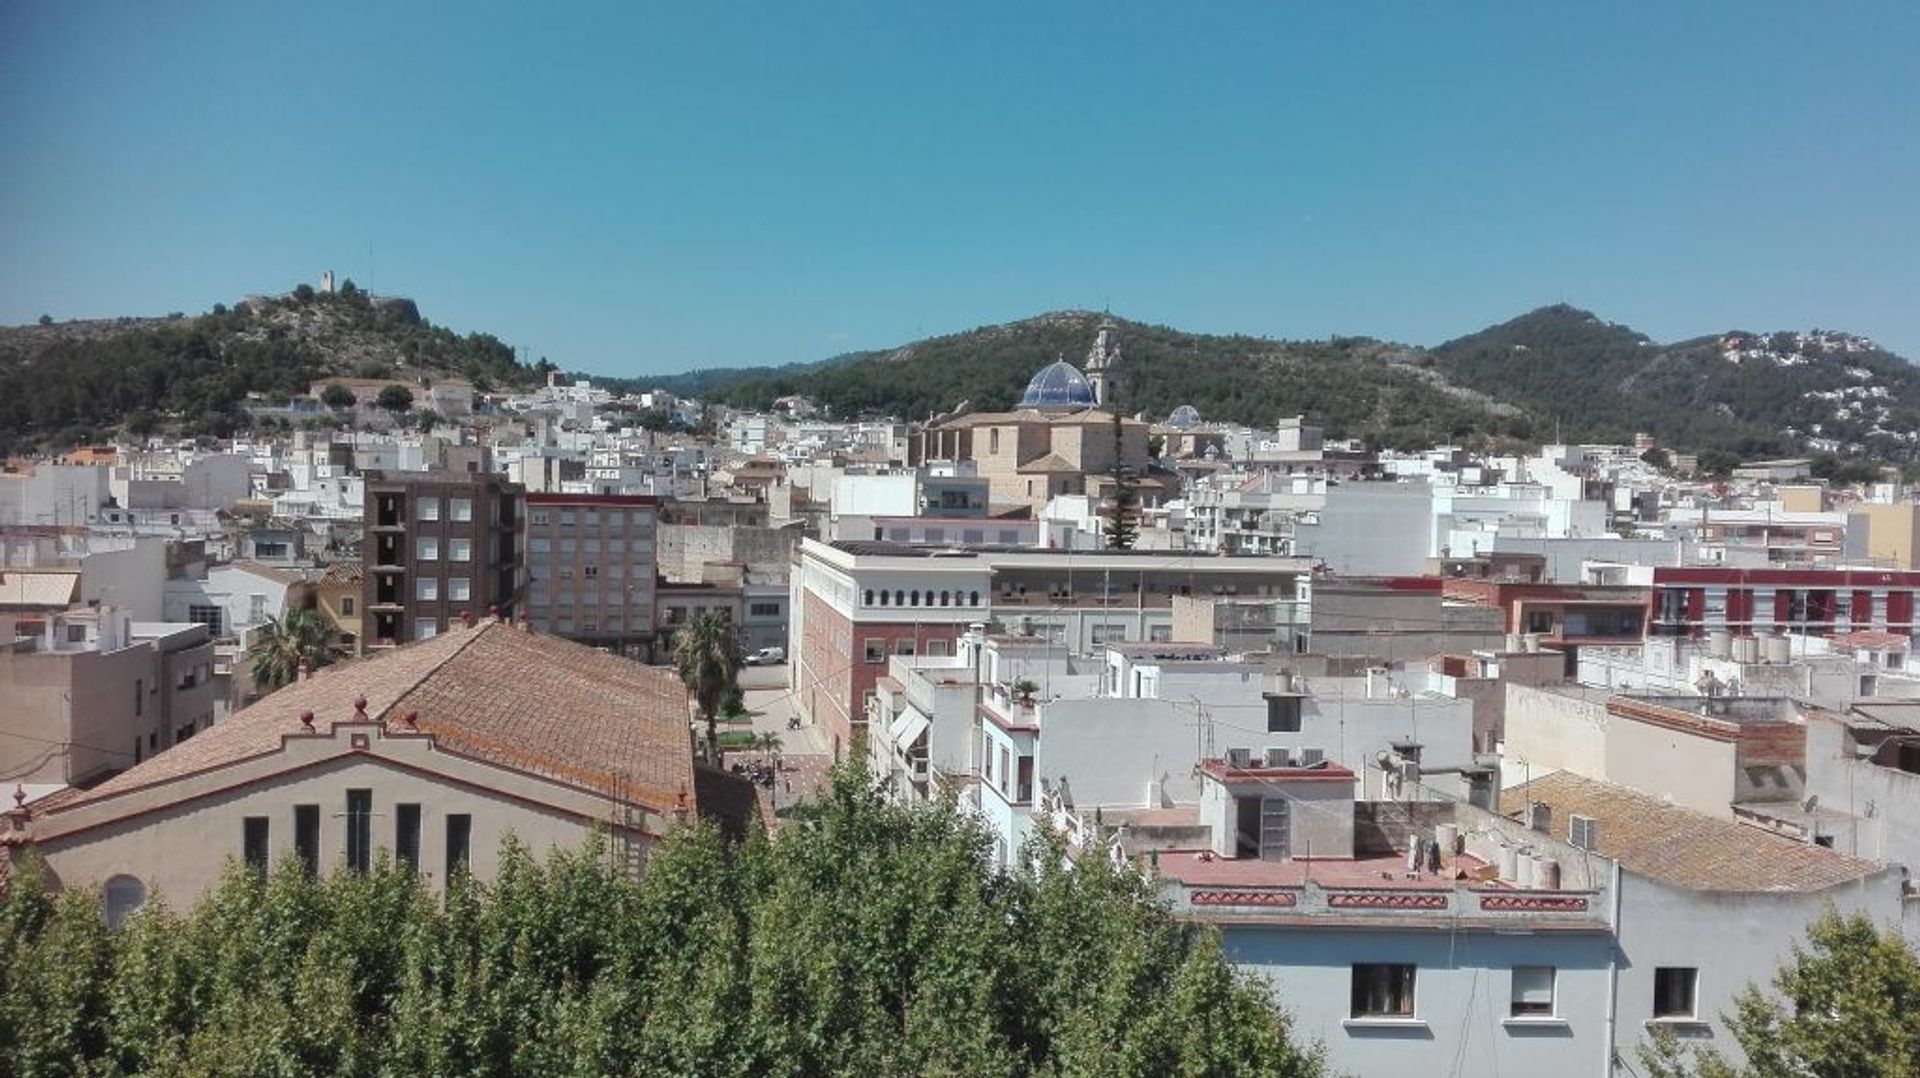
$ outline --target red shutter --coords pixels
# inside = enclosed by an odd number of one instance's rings
[[[1750,624],[1753,619],[1753,593],[1746,589],[1731,589],[1728,594],[1727,605],[1727,621],[1730,627],[1742,627]]]
[[[1904,632],[1909,630],[1913,621],[1914,597],[1912,591],[1890,591],[1887,596],[1887,626],[1890,631]]]
[[[1852,596],[1851,623],[1855,628],[1870,626],[1875,624],[1874,613],[1873,592],[1865,590],[1855,590]]]
[[[1688,626],[1688,635],[1695,635],[1702,631],[1705,618],[1706,604],[1706,597],[1704,588],[1687,589],[1686,595],[1685,616]]]
[[[1785,626],[1788,622],[1791,614],[1792,596],[1792,589],[1777,589],[1774,596],[1773,623],[1777,626]]]

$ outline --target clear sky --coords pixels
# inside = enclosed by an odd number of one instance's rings
[[[568,368],[618,375],[803,360],[1075,306],[1198,330],[1306,338],[1346,332],[1433,344],[1547,303],[1570,301],[1665,340],[1728,329],[1848,328],[1920,357],[1920,2],[1292,4],[960,3],[218,4],[0,0],[0,322],[202,309],[334,271],[376,291],[412,295],[429,318],[462,331],[486,330]]]

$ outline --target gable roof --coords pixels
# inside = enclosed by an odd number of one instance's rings
[[[1569,815],[1583,815],[1598,821],[1598,855],[1617,860],[1628,871],[1677,887],[1701,891],[1746,892],[1818,892],[1879,873],[1886,866],[1677,806],[1639,792],[1566,772],[1556,772],[1501,792],[1501,809],[1508,814],[1524,814],[1530,801],[1549,804],[1556,837],[1565,837]]]
[[[527,772],[601,795],[668,811],[684,793],[688,809],[695,806],[688,694],[671,670],[646,666],[555,637],[525,631],[506,623],[487,621],[316,672],[62,804],[63,808],[166,782],[243,759],[280,751],[282,736],[301,731],[300,714],[311,711],[317,728],[355,719],[354,700],[365,697],[367,719],[383,723],[391,733],[430,733],[441,751]],[[417,729],[404,719],[417,711]]]

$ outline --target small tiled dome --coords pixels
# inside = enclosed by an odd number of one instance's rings
[[[1095,394],[1086,377],[1076,368],[1062,359],[1044,368],[1034,375],[1021,398],[1020,408],[1091,408],[1095,403]]]

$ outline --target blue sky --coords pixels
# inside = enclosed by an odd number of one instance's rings
[[[0,8],[0,322],[202,309],[333,270],[375,290],[414,296],[428,317],[462,331],[485,330],[567,367],[619,375],[802,360],[1076,306],[1197,330],[1308,338],[1348,332],[1433,344],[1547,303],[1570,301],[1665,340],[1728,329],[1848,328],[1920,357],[1920,4],[1139,4],[132,4],[24,0]]]

